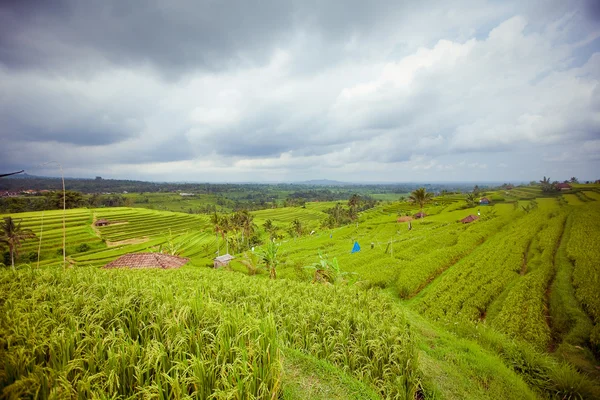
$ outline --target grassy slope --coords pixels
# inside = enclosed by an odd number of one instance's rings
[[[476,334],[466,325],[450,326],[429,321],[413,311],[413,307],[438,284],[447,272],[443,273],[414,298],[400,307],[407,315],[419,344],[420,371],[426,397],[441,398],[511,398],[533,398],[541,396],[540,385],[531,382],[531,376],[511,369],[520,362],[506,353],[511,340],[488,329],[485,335]],[[515,213],[524,214],[511,204],[499,204],[494,206],[463,210],[458,209],[460,202],[432,205],[425,210],[430,216],[425,221],[413,221],[412,237],[407,235],[403,224],[395,224],[397,213],[415,212],[414,208],[401,203],[385,204],[377,209],[363,213],[358,227],[351,226],[320,232],[314,236],[289,241],[283,244],[289,264],[283,267],[280,276],[295,279],[307,279],[307,273],[291,266],[294,262],[305,265],[315,261],[319,249],[332,256],[338,256],[342,269],[357,272],[369,278],[369,271],[380,270],[381,266],[370,264],[371,260],[381,258],[367,248],[372,240],[376,243],[374,251],[383,254],[384,243],[391,236],[398,236],[399,244],[420,234],[436,239],[436,230],[447,228],[457,220],[478,210],[485,214],[494,210],[497,216],[511,218]],[[283,393],[285,398],[373,398],[368,388],[341,370],[324,361],[289,352],[282,357],[286,370]],[[581,370],[597,376],[596,362],[590,352],[582,352],[581,342],[560,342],[569,331],[552,334],[559,340],[558,354]],[[557,261],[557,273],[550,292],[550,308],[560,313],[559,305],[571,290],[568,267],[561,268]],[[193,257],[197,265],[204,265],[209,261],[216,239],[207,227],[202,240],[199,236],[193,247],[210,246]],[[99,259],[102,263],[135,249],[143,249],[165,242],[164,235],[156,234],[150,243],[104,250],[108,257]],[[116,216],[141,217],[136,224],[143,225],[162,214],[154,212],[138,214],[128,209],[103,210]],[[584,198],[575,195],[563,196],[569,204],[580,207],[586,204],[593,206],[596,191],[589,191]],[[71,212],[70,223],[73,228],[90,223],[90,214]],[[62,220],[46,211],[48,226],[60,231]],[[531,349],[533,359],[544,358],[537,363],[549,371],[553,363]],[[307,215],[323,209],[325,203],[308,203],[305,211]],[[353,256],[348,253],[352,243],[357,238],[364,251]],[[49,235],[48,247],[56,246],[60,235]],[[84,261],[100,249],[94,249],[78,258]],[[32,227],[36,226],[35,217],[39,217],[39,213],[30,213]],[[535,196],[535,191],[524,189],[524,197]],[[567,372],[563,374],[577,380],[578,375]],[[570,304],[579,307],[576,299],[571,296]],[[402,245],[394,254],[402,258]],[[129,236],[137,237],[140,231],[132,230]],[[267,220],[269,209],[259,216]],[[120,229],[120,234],[127,236],[127,229]],[[557,252],[557,258],[561,253],[562,245]],[[181,229],[191,225],[184,223]],[[435,239],[429,246],[436,245]]]

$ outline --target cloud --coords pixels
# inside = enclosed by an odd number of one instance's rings
[[[460,179],[464,177],[507,177],[571,167],[571,175],[591,174],[600,164],[594,153],[576,149],[593,148],[600,139],[600,54],[593,5],[586,1],[548,1],[506,2],[461,0],[445,6],[435,2],[330,2],[317,6],[305,1],[265,2],[254,6],[242,1],[166,3],[155,1],[140,9],[115,1],[85,3],[66,0],[36,4],[29,2],[2,3],[0,12],[0,163],[7,167],[27,167],[49,158],[63,159],[67,170],[95,177],[101,169],[150,178],[165,176],[239,180],[259,175],[261,179],[328,176],[333,179]]]

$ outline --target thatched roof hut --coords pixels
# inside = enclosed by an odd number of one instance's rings
[[[234,257],[233,256],[229,254],[224,254],[226,255],[219,256],[213,259],[214,263],[214,268],[218,268],[223,266],[227,266],[232,259],[233,261]]]
[[[94,224],[96,226],[106,226],[110,224],[110,221],[109,221],[105,219],[99,219],[101,220],[97,220]]]
[[[397,219],[398,224],[399,223],[401,223],[411,221],[413,218],[410,216],[402,216]]]
[[[415,214],[414,213],[413,218],[418,219],[424,218],[427,214],[426,214],[423,212],[419,212]]]
[[[131,254],[126,254],[111,262],[105,265],[103,268],[149,268],[170,269],[179,268],[187,263],[190,259],[171,255],[159,253],[129,253]]]

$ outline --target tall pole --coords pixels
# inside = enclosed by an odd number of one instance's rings
[[[66,194],[64,178],[64,174],[62,164],[56,161],[49,161],[40,165],[40,166],[44,166],[53,163],[58,165],[60,169],[61,173],[62,184],[63,192],[63,216],[62,220],[63,230],[63,268],[67,267],[66,266],[66,224],[65,220],[66,212]]]
[[[64,177],[62,166],[59,162],[58,164],[61,172],[62,185],[63,189],[63,220],[62,218],[63,225],[63,268],[67,267],[66,266],[66,226],[65,222],[66,208],[66,195]]]

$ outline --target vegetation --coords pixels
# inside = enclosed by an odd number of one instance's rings
[[[21,228],[21,222],[16,223],[9,215],[8,217],[4,217],[3,222],[0,222],[0,244],[3,244],[9,247],[11,263],[12,268],[15,269],[15,258],[18,254],[18,250],[21,245],[21,241],[35,237],[35,235],[31,229],[25,228]]]
[[[422,211],[424,206],[433,198],[433,193],[429,192],[427,192],[425,188],[419,188],[410,193],[409,200],[419,205],[420,211]]]
[[[465,209],[465,191],[448,191],[435,198],[427,187],[412,200],[376,202],[359,191],[347,195],[347,202],[296,202],[294,206],[260,209],[213,209],[210,215],[154,210],[140,207],[80,208],[65,212],[68,269],[62,269],[62,210],[8,215],[21,230],[35,232],[40,240],[22,240],[14,258],[15,269],[0,269],[0,308],[5,317],[0,323],[0,385],[6,398],[106,397],[109,392],[121,397],[274,398],[599,398],[599,297],[600,185],[573,184],[573,190],[544,192],[539,182],[529,185],[478,188],[494,205],[478,208],[479,219],[467,224],[458,221],[473,212]],[[187,257],[192,261],[180,270],[96,270],[124,253],[160,251]],[[236,257],[227,270],[212,270],[212,259],[226,250]],[[429,217],[410,221],[410,216],[421,209]],[[302,197],[280,192],[279,200]],[[4,252],[4,264],[11,263],[11,251]],[[354,242],[360,243],[361,251],[351,254]],[[227,195],[241,198],[246,194],[230,191]],[[100,219],[109,221],[107,226],[95,226]]]

